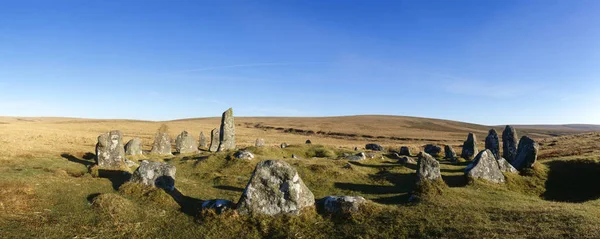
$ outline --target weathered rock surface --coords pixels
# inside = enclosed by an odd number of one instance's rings
[[[199,152],[198,149],[198,145],[194,137],[186,131],[184,131],[179,135],[177,136],[176,141],[176,151],[181,154],[190,153],[195,153]]]
[[[513,173],[518,173],[518,169],[517,171],[508,161],[503,158],[502,158],[498,160],[497,160],[500,170],[500,171],[504,172]]]
[[[439,162],[430,155],[424,152],[420,152],[418,156],[417,168],[417,172],[418,182],[428,182],[435,181],[441,178],[440,167]]]
[[[216,199],[212,200],[207,200],[203,202],[202,201],[201,209],[204,210],[213,210],[218,214],[220,214],[228,210],[233,209],[235,208],[235,204],[232,202],[228,200],[220,199]]]
[[[211,144],[209,150],[211,152],[217,152],[219,145],[219,138],[220,136],[219,129],[216,128],[211,131]]]
[[[365,149],[369,150],[378,151],[384,151],[384,149],[381,145],[370,143],[371,144],[366,144]]]
[[[260,138],[259,138],[257,139],[256,139],[255,143],[255,147],[262,147],[266,144],[265,143],[264,139]]]
[[[207,140],[205,135],[201,131],[199,138],[199,148],[204,149],[206,149],[208,146]]]
[[[473,159],[478,153],[479,152],[477,146],[476,137],[473,133],[469,133],[467,140],[464,142],[461,155],[462,158],[469,160]]]
[[[512,127],[508,125],[507,125],[504,130],[502,134],[503,148],[503,156],[508,162],[512,162],[515,158],[517,151],[517,147],[518,141],[517,134],[516,130]]]
[[[235,135],[235,127],[232,107],[227,110],[223,113],[222,118],[220,132],[220,141],[218,151],[232,150],[236,148]]]
[[[399,154],[405,156],[411,156],[411,153],[409,147],[405,146],[402,146],[400,149],[400,150]]]
[[[328,196],[324,198],[317,201],[317,207],[325,212],[335,214],[342,214],[358,212],[363,204],[364,205],[368,201],[364,197],[358,196]]]
[[[241,159],[250,160],[254,159],[254,155],[249,151],[245,150],[240,150],[235,153],[234,156],[237,159]]]
[[[166,129],[166,127],[161,127],[161,129],[156,133],[153,145],[151,151],[152,154],[167,155],[172,155],[171,146],[171,139]]]
[[[505,182],[505,178],[501,171],[497,161],[490,149],[485,150],[480,152],[479,153],[471,164],[469,164],[465,170],[465,175],[470,178],[475,179],[483,179],[488,181],[497,183],[501,183]]]
[[[445,153],[445,158],[450,160],[453,161],[456,159],[457,155],[455,151],[451,145],[445,145],[444,151]]]
[[[237,206],[239,214],[263,214],[267,215],[286,214],[297,214],[304,208],[313,206],[315,202],[314,195],[303,182],[296,170],[284,161],[268,160],[259,163],[256,167],[250,180],[244,191],[242,196],[239,201]]]
[[[411,157],[407,156],[403,156],[399,158],[398,163],[405,164],[409,163],[412,164],[416,164],[417,162]]]
[[[145,160],[143,160],[138,168],[133,174],[130,180],[132,182],[154,187],[157,187],[172,191],[175,189],[175,176],[176,170],[175,166],[170,165],[165,163],[157,162],[152,162]]]
[[[486,149],[490,150],[496,159],[500,159],[500,147],[499,138],[497,133],[494,129],[490,129],[488,135],[485,140],[485,149]]]
[[[441,156],[442,149],[440,146],[432,144],[427,144],[426,146],[425,144],[424,150],[426,153],[434,157],[438,157]]]
[[[365,153],[363,152],[361,152],[355,155],[350,155],[345,157],[346,160],[358,161],[359,160],[365,160],[367,157]]]
[[[520,140],[518,147],[517,153],[515,157],[515,160],[510,163],[518,170],[525,168],[531,168],[535,165],[537,158],[539,148],[539,144],[532,139],[524,135]]]
[[[124,165],[125,153],[122,141],[122,133],[119,131],[111,131],[111,132],[103,134],[98,137],[98,142],[96,145],[96,163],[101,167],[119,167]]]
[[[142,146],[142,140],[139,138],[134,138],[132,139],[126,143],[125,148],[125,154],[130,156],[143,155]]]
[[[131,160],[127,159],[125,159],[124,162],[126,166],[130,168],[133,167],[137,166],[139,165],[135,162]]]

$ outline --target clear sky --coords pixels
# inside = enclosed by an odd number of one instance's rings
[[[101,1],[86,0],[54,1],[5,0],[0,2],[0,115],[17,116],[53,116],[163,120],[196,117],[218,116],[231,106],[237,116],[320,116],[374,114],[401,115],[448,119],[484,124],[585,123],[600,124],[600,1],[505,0],[453,1],[350,0],[320,1],[261,0],[215,1],[190,0],[154,1],[141,0]]]

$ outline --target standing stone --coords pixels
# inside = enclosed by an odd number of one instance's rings
[[[207,140],[204,134],[203,133],[203,132],[200,133],[199,142],[199,148],[202,149],[206,149],[207,147]]]
[[[220,130],[220,140],[219,144],[218,151],[232,150],[236,148],[235,137],[235,127],[232,107],[223,113],[222,118]]]
[[[124,147],[122,141],[122,133],[119,131],[111,131],[111,132],[103,134],[98,137],[98,142],[96,145],[96,160],[97,164],[101,167],[119,167],[124,165],[124,161],[125,157]]]
[[[418,182],[430,182],[438,180],[441,180],[441,175],[439,162],[430,155],[424,152],[420,152],[418,156],[417,168],[417,172]]]
[[[216,128],[211,131],[211,142],[209,150],[211,152],[217,152],[219,144],[219,140],[220,134],[219,129]]]
[[[296,170],[284,161],[268,160],[259,163],[256,167],[238,203],[238,212],[241,214],[263,214],[267,215],[286,214],[297,214],[304,208],[315,205],[314,195],[303,182]]]
[[[134,138],[127,142],[127,143],[125,146],[125,154],[129,156],[142,155],[143,155],[142,146],[142,142],[140,138]]]
[[[305,144],[312,144],[311,140],[309,139],[308,138],[305,142]]]
[[[531,168],[535,165],[537,158],[539,148],[539,144],[527,136],[523,136],[520,140],[518,147],[517,153],[515,157],[515,160],[510,163],[518,170],[525,168]]]
[[[181,154],[190,153],[197,153],[198,151],[198,145],[194,137],[187,132],[188,131],[184,131],[179,135],[177,136],[176,141],[176,151]]]
[[[259,138],[257,139],[256,139],[255,143],[255,147],[262,147],[266,144],[265,143],[264,139],[260,138]]]
[[[411,156],[411,153],[409,147],[405,146],[402,146],[400,149],[400,150],[399,154],[405,156]]]
[[[445,158],[450,160],[453,161],[456,159],[457,155],[455,151],[451,145],[446,145],[444,149],[445,153]]]
[[[369,150],[378,151],[384,151],[384,149],[381,145],[372,143],[368,144],[366,144],[365,149]]]
[[[472,179],[478,179],[478,178],[497,183],[505,183],[505,178],[501,171],[498,163],[496,159],[491,150],[487,149],[479,153],[471,164],[469,164],[465,170],[465,175]]]
[[[504,172],[513,173],[518,173],[518,169],[517,171],[508,161],[503,158],[502,158],[498,160],[497,160],[500,170],[500,171]]]
[[[172,191],[175,189],[175,176],[176,170],[175,166],[164,163],[158,162],[151,162],[144,159],[140,164],[140,165],[133,174],[130,180],[131,182],[138,183],[149,186],[163,188]]]
[[[464,142],[461,155],[462,158],[469,160],[473,159],[478,153],[479,152],[477,148],[476,136],[472,133],[469,133],[467,140],[465,141]]]
[[[151,151],[152,154],[167,155],[172,155],[171,148],[171,139],[169,135],[168,134],[168,128],[166,125],[162,125],[156,134],[155,137],[153,145]]]
[[[486,149],[490,150],[496,159],[500,159],[500,149],[499,138],[497,133],[494,129],[490,129],[488,135],[485,140],[485,149]]]
[[[518,140],[516,130],[512,127],[508,125],[507,125],[504,130],[502,134],[503,148],[503,156],[508,162],[512,162],[515,158],[517,151],[517,146]]]
[[[441,153],[442,149],[440,146],[432,144],[427,144],[426,146],[425,144],[424,150],[426,153],[434,157],[439,157]]]

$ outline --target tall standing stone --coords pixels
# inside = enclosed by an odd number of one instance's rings
[[[517,153],[514,160],[510,163],[518,170],[525,168],[532,168],[536,162],[539,148],[539,144],[532,139],[524,135],[520,140],[518,147]]]
[[[479,152],[477,148],[476,136],[472,133],[469,133],[467,140],[464,142],[461,155],[462,158],[469,160],[473,159],[478,153]]]
[[[417,172],[418,182],[428,182],[435,181],[439,179],[441,180],[441,175],[439,162],[430,155],[424,152],[420,152],[418,156],[417,168]]]
[[[259,163],[256,167],[238,203],[238,212],[242,214],[262,214],[266,215],[287,214],[297,214],[304,208],[315,205],[314,195],[303,182],[296,170],[284,161],[268,160]]]
[[[159,129],[155,136],[154,142],[151,151],[152,154],[165,155],[172,155],[171,148],[171,139],[168,133],[168,128],[166,125],[162,125]]]
[[[200,133],[199,142],[199,148],[204,149],[208,148],[207,147],[207,140],[204,134],[203,133],[203,132]]]
[[[515,158],[517,152],[517,148],[518,140],[516,130],[512,127],[508,125],[507,125],[504,130],[502,134],[503,148],[503,156],[508,162],[512,162]]]
[[[211,142],[209,150],[211,152],[217,152],[219,145],[219,138],[220,136],[219,129],[216,128],[211,131]]]
[[[217,151],[222,151],[231,150],[235,149],[236,145],[235,140],[235,127],[232,107],[223,113],[222,118],[220,130],[220,143]]]
[[[130,156],[141,155],[143,154],[142,147],[142,142],[140,138],[135,138],[128,141],[128,142],[125,146],[125,154]]]
[[[497,133],[494,129],[490,129],[488,135],[485,140],[485,149],[487,149],[491,151],[495,158],[496,159],[500,159],[500,149],[499,138]]]
[[[111,132],[103,134],[98,137],[98,142],[96,145],[96,158],[98,166],[103,167],[119,167],[124,164],[125,155],[124,148],[122,141],[122,133],[119,131],[111,131]]]
[[[177,136],[176,141],[176,151],[181,154],[190,153],[197,153],[198,151],[198,145],[194,137],[187,132],[188,131],[184,131],[179,135]]]
[[[502,172],[496,159],[491,150],[487,149],[486,150],[479,152],[473,162],[466,167],[465,171],[465,175],[472,179],[483,179],[488,181],[497,183],[501,183],[505,182],[505,178]]]

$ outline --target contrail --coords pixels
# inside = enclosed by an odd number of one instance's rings
[[[320,64],[329,63],[327,62],[291,62],[289,63],[263,63],[241,64],[232,65],[218,66],[214,66],[202,68],[186,70],[175,72],[169,73],[172,74],[178,74],[183,73],[198,72],[214,70],[220,69],[239,68],[249,67],[266,66],[279,66],[294,65],[315,64]]]

